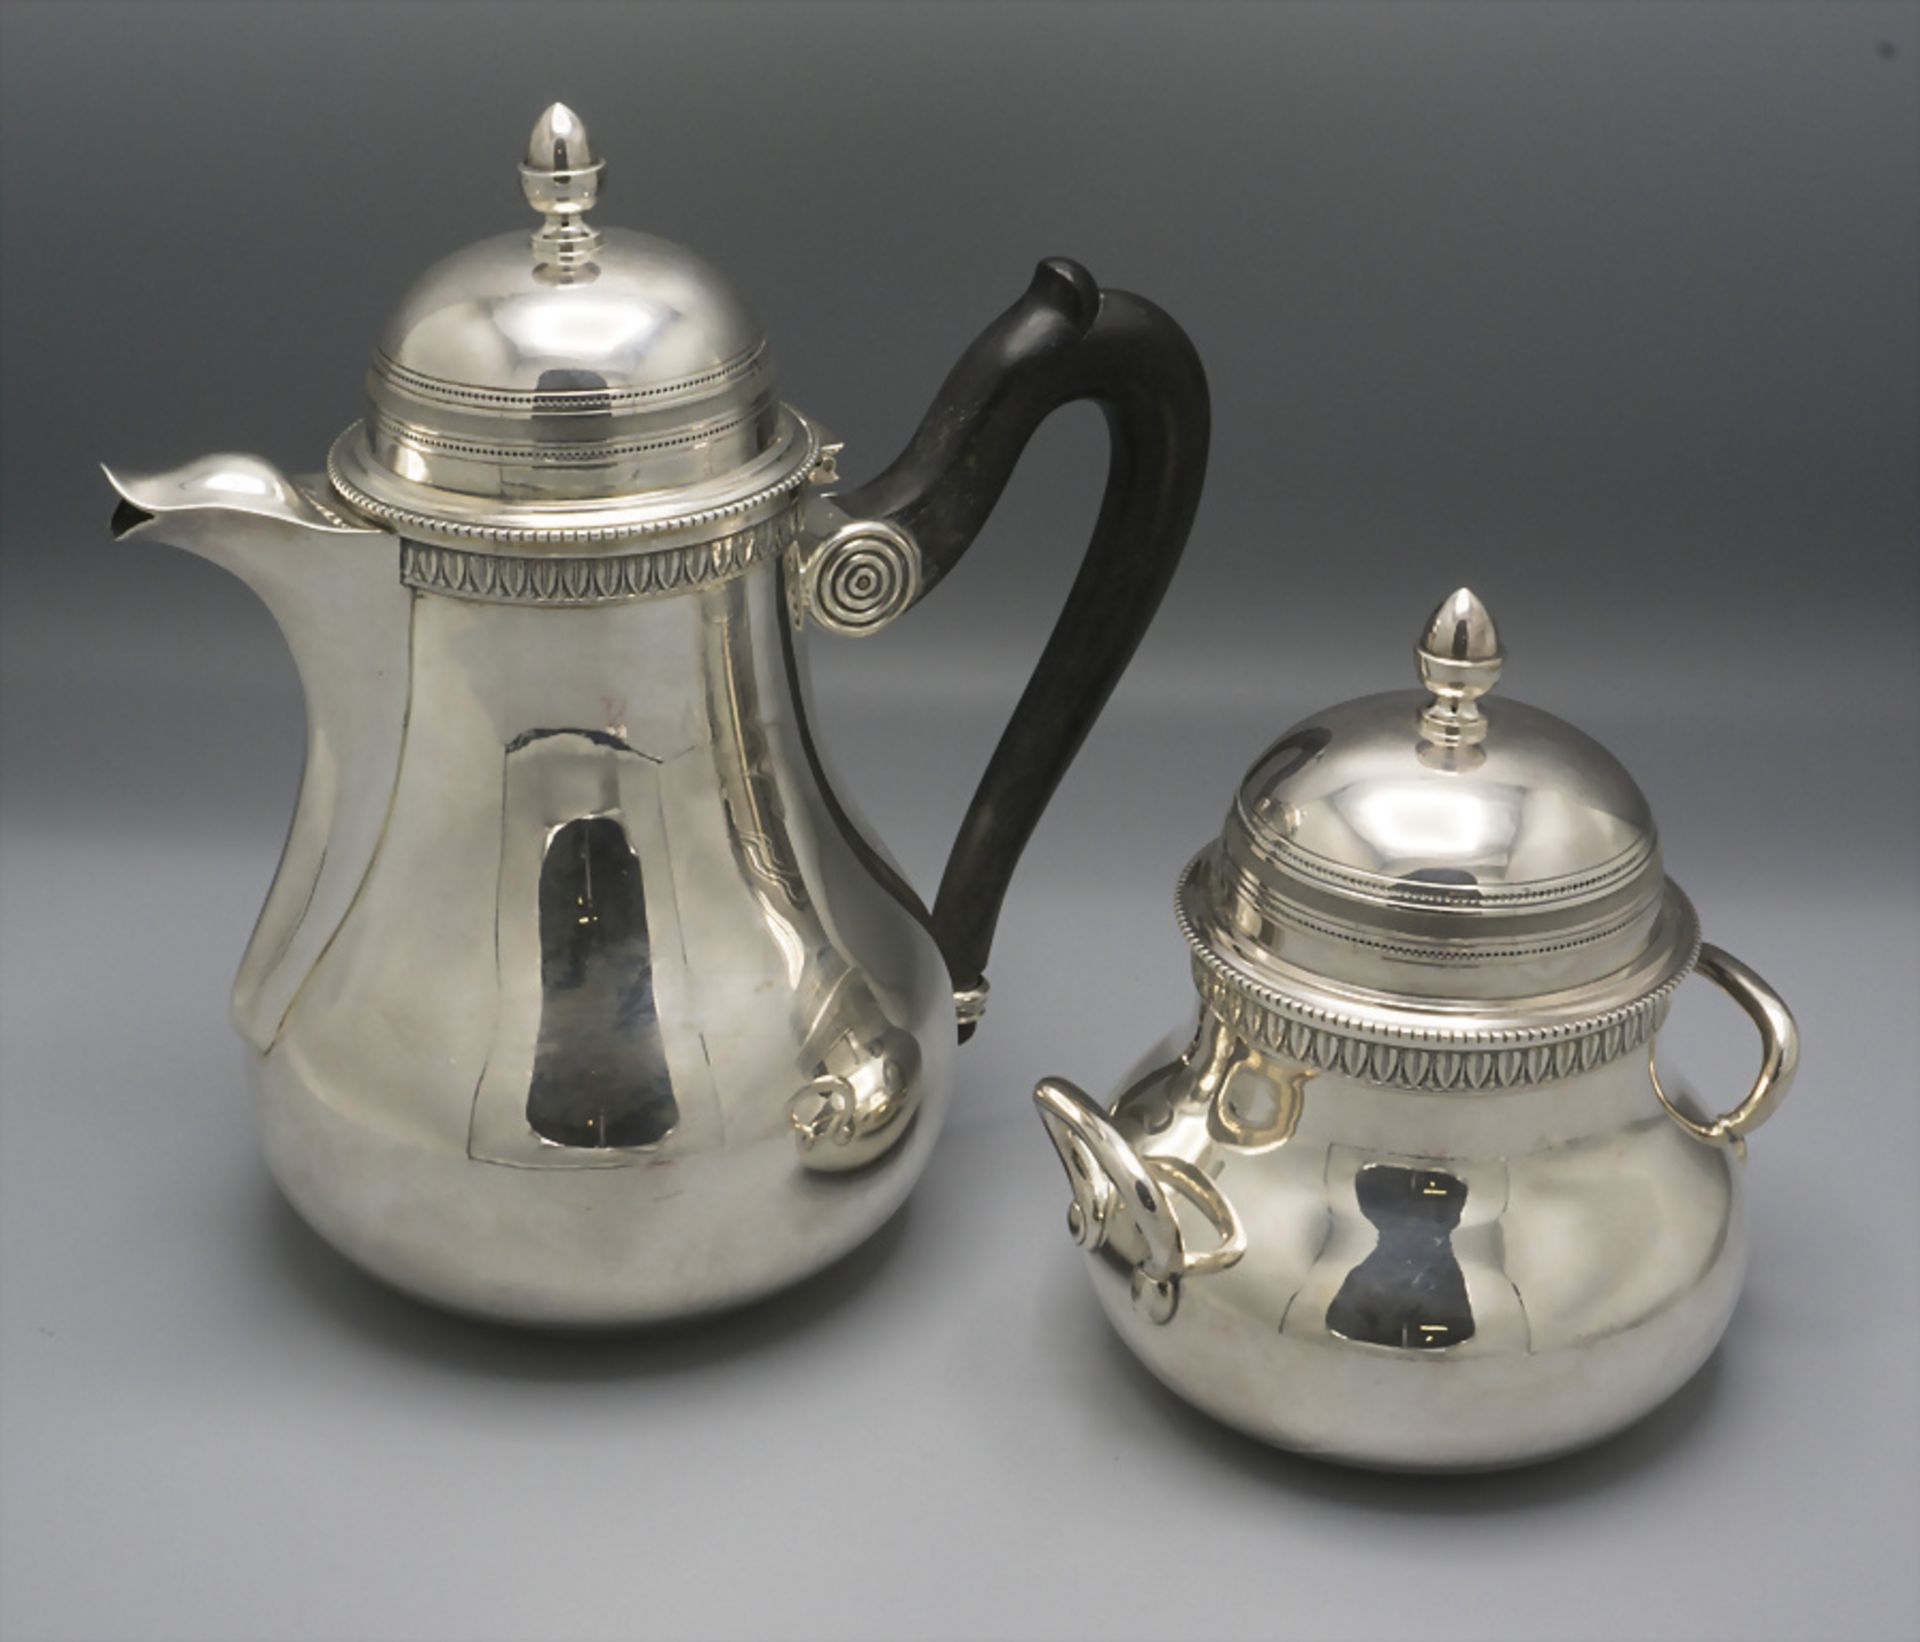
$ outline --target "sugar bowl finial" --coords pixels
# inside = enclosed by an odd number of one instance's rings
[[[1485,738],[1488,726],[1476,702],[1498,682],[1503,663],[1497,631],[1487,608],[1469,588],[1461,587],[1443,601],[1432,614],[1415,649],[1422,681],[1435,698],[1421,713],[1422,738],[1438,747],[1474,746]]]
[[[557,102],[548,107],[534,124],[520,171],[527,202],[546,217],[543,226],[531,236],[531,245],[542,263],[569,270],[585,262],[602,244],[602,234],[585,221],[585,215],[596,203],[604,164],[595,154],[585,124],[566,104]]]

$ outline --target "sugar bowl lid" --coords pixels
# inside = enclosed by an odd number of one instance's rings
[[[590,223],[605,168],[577,114],[555,103],[535,123],[520,169],[521,186],[541,225],[480,241],[428,268],[392,312],[367,373],[367,414],[338,438],[329,458],[330,478],[349,505],[409,535],[527,549],[611,542],[764,515],[783,505],[820,459],[819,436],[806,420],[778,402],[766,336],[749,306],[723,275],[689,250],[655,236]]]
[[[1689,902],[1664,873],[1653,816],[1636,782],[1604,747],[1562,719],[1493,691],[1505,660],[1487,608],[1464,587],[1435,610],[1415,649],[1422,686],[1339,703],[1296,724],[1259,758],[1240,784],[1221,836],[1195,858],[1181,879],[1177,907],[1203,993],[1263,1038],[1295,1057],[1395,1084],[1480,1087],[1566,1075],[1645,1041],[1698,953],[1698,924]]]

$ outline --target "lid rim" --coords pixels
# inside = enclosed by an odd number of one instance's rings
[[[1629,964],[1605,977],[1560,992],[1487,999],[1417,999],[1365,990],[1301,971],[1286,974],[1278,960],[1270,960],[1272,974],[1257,974],[1212,939],[1195,918],[1195,876],[1209,852],[1202,850],[1181,873],[1175,895],[1175,919],[1200,971],[1235,995],[1289,1023],[1371,1044],[1437,1050],[1496,1053],[1552,1046],[1597,1035],[1658,1012],[1697,961],[1701,936],[1696,912],[1678,885],[1666,878],[1658,934]]]
[[[375,377],[418,399],[505,412],[516,417],[530,415],[605,415],[686,396],[701,395],[747,376],[766,363],[769,343],[763,338],[707,369],[676,379],[641,386],[546,389],[519,389],[471,384],[434,375],[406,365],[377,344],[370,370]]]
[[[1424,882],[1385,873],[1377,873],[1329,859],[1267,829],[1257,830],[1248,825],[1236,835],[1259,860],[1302,878],[1338,889],[1350,899],[1401,909],[1485,913],[1507,909],[1523,910],[1545,902],[1564,907],[1604,896],[1642,871],[1657,850],[1657,834],[1650,828],[1610,860],[1573,873],[1518,882],[1462,885]]]
[[[1203,903],[1199,922],[1222,932],[1230,946],[1238,934],[1252,938],[1253,929],[1240,927],[1243,917],[1307,932],[1355,948],[1421,962],[1448,965],[1523,962],[1582,951],[1623,936],[1658,906],[1665,881],[1657,856],[1648,856],[1629,876],[1598,893],[1558,901],[1482,906],[1364,898],[1309,883],[1282,886],[1262,880],[1234,858],[1231,839],[1201,852],[1195,871],[1206,868],[1206,886],[1219,893],[1232,916],[1222,917],[1222,905]]]
[[[1648,1040],[1699,951],[1699,918],[1665,870],[1651,809],[1638,785],[1605,746],[1549,712],[1509,697],[1491,698],[1505,660],[1486,606],[1463,587],[1436,608],[1415,648],[1423,690],[1386,690],[1335,704],[1297,722],[1259,756],[1236,788],[1222,831],[1186,865],[1175,892],[1176,915],[1203,999],[1225,1020],[1282,1056],[1377,1083],[1444,1090],[1512,1087],[1581,1073]]]
[[[614,547],[656,537],[682,536],[721,524],[732,526],[789,506],[821,461],[823,438],[818,428],[792,406],[779,406],[780,437],[761,460],[728,476],[728,483],[585,499],[514,502],[474,496],[406,482],[365,455],[366,424],[357,419],[337,437],[327,457],[327,478],[350,507],[405,535],[459,544],[483,542],[499,548]]]

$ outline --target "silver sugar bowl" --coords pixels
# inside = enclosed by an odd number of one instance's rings
[[[1542,1459],[1603,1438],[1654,1408],[1702,1366],[1725,1330],[1745,1273],[1742,1185],[1745,1139],[1784,1097],[1797,1063],[1797,1030],[1785,1005],[1751,969],[1701,940],[1694,907],[1665,873],[1647,800],[1607,750],[1562,720],[1491,691],[1503,661],[1488,611],[1464,588],[1437,610],[1416,649],[1424,689],[1372,694],[1306,718],[1263,754],[1241,784],[1223,830],[1185,869],[1176,897],[1201,1006],[1187,1052],[1125,1088],[1110,1111],[1064,1080],[1043,1081],[1034,1097],[1072,1185],[1069,1219],[1110,1317],[1130,1346],[1166,1384],[1214,1416],[1277,1445],[1356,1465],[1409,1470],[1485,1469]],[[1676,987],[1696,969],[1741,1004],[1763,1039],[1760,1075],[1733,1109],[1709,1118],[1655,1072],[1652,1047]]]

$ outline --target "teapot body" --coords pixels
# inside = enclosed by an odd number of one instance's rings
[[[1152,1173],[1168,1175],[1168,1160],[1209,1180],[1236,1223],[1241,1249],[1229,1264],[1159,1285],[1140,1280],[1138,1231],[1118,1212],[1090,1242],[1089,1263],[1104,1309],[1128,1345],[1171,1388],[1223,1421],[1280,1446],[1355,1465],[1403,1470],[1482,1470],[1542,1459],[1595,1442],[1652,1410],[1710,1356],[1730,1318],[1746,1266],[1741,1169],[1729,1151],[1692,1140],[1663,1109],[1642,1051],[1557,1080],[1495,1089],[1414,1090],[1385,1086],[1265,1051],[1207,1008],[1186,1054],[1147,1073],[1118,1097],[1110,1123]],[[1178,1206],[1189,1250],[1202,1261],[1224,1234],[1185,1201]]]
[[[779,396],[770,342],[741,290],[685,246],[589,220],[606,169],[577,113],[556,102],[533,124],[517,176],[538,228],[481,239],[428,267],[393,307],[366,371],[363,413],[333,441],[323,474],[291,478],[260,456],[217,453],[162,473],[114,473],[116,538],[168,540],[227,568],[260,593],[288,641],[309,709],[305,778],[279,869],[233,991],[271,1170],[305,1217],[353,1260],[406,1291],[486,1318],[565,1327],[648,1323],[741,1303],[807,1276],[849,1250],[899,1206],[941,1126],[955,1050],[982,1018],[990,943],[1022,850],[1159,606],[1198,508],[1210,427],[1205,373],[1185,332],[1157,306],[1053,257],[963,351],[897,458],[858,486],[841,483],[838,440]],[[1041,421],[1080,401],[1103,409],[1112,459],[1080,574],[965,812],[931,907],[860,832],[824,776],[804,707],[799,645],[808,626],[855,638],[898,620],[955,568],[979,533]]]
[[[633,1323],[733,1304],[788,1283],[846,1252],[897,1207],[938,1133],[956,1042],[953,983],[922,920],[875,876],[873,854],[826,787],[808,737],[781,563],[774,560],[684,594],[572,608],[413,591],[405,720],[378,838],[348,910],[251,1063],[261,1131],[272,1172],[306,1218],[345,1253],[392,1284],[445,1305],[490,1317],[561,1326]],[[458,574],[451,550],[426,568]]]

